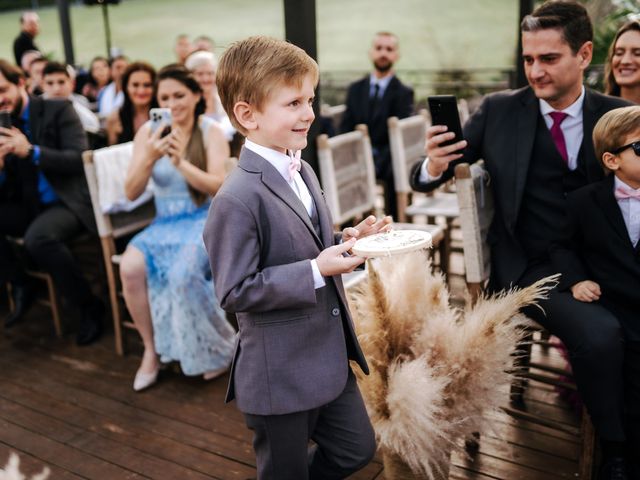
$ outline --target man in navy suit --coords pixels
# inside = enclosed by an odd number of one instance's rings
[[[455,136],[444,126],[434,125],[428,129],[426,145],[428,158],[417,163],[412,170],[411,183],[414,190],[429,191],[451,178],[457,163],[483,160],[490,175],[495,202],[495,213],[487,238],[491,251],[490,286],[494,291],[514,286],[523,287],[558,271],[549,258],[549,250],[565,223],[566,197],[573,190],[603,178],[604,173],[595,155],[591,135],[595,124],[607,111],[626,105],[622,99],[602,95],[583,86],[583,73],[592,60],[593,32],[591,22],[585,8],[575,1],[547,1],[522,21],[523,59],[529,86],[522,89],[487,96],[480,107],[463,127],[463,139],[449,146],[440,145]],[[544,311],[533,308],[525,313],[561,339],[568,349],[576,384],[602,442],[604,455],[603,479],[627,479],[617,475],[624,467],[624,441],[622,375],[623,352],[621,327],[617,319],[598,304],[587,304],[574,299],[569,292],[554,289],[549,299],[539,302]]]
[[[374,69],[369,75],[349,86],[346,102],[346,108],[340,128],[341,133],[353,131],[357,124],[367,124],[372,146],[377,179],[384,181],[385,197],[385,212],[397,218],[396,195],[390,153],[387,119],[391,117],[406,118],[413,113],[414,91],[405,85],[394,75],[393,66],[399,57],[399,48],[397,35],[389,32],[378,32],[375,36],[369,53]]]

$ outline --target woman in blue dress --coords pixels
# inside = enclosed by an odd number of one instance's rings
[[[134,139],[133,156],[125,184],[125,191],[128,199],[135,199],[143,193],[150,178],[154,181],[154,196],[157,216],[149,227],[132,239],[123,255],[120,270],[126,304],[144,343],[144,355],[134,381],[134,390],[139,391],[155,384],[161,363],[178,360],[185,375],[203,375],[207,380],[225,372],[231,361],[235,335],[218,303],[202,238],[202,232],[210,201],[222,184],[225,174],[224,163],[229,154],[229,148],[221,129],[211,120],[203,116],[205,105],[201,89],[191,73],[182,66],[171,65],[162,69],[157,76],[157,99],[160,107],[170,108],[172,115],[171,133],[163,137],[163,125],[152,133],[150,122],[140,128]]]

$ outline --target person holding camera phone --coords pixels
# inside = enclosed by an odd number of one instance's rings
[[[583,74],[592,59],[593,35],[591,22],[584,7],[573,1],[545,2],[521,23],[524,67],[529,86],[518,90],[486,96],[480,107],[463,127],[463,138],[445,147],[442,143],[455,137],[444,125],[434,125],[428,129],[426,137],[427,159],[413,166],[410,179],[413,189],[424,192],[432,190],[453,177],[456,164],[483,159],[490,175],[496,211],[488,235],[491,254],[490,288],[495,291],[515,286],[524,287],[559,270],[550,261],[549,249],[564,225],[566,194],[586,184],[602,179],[604,172],[595,156],[591,139],[593,127],[599,118],[609,110],[626,105],[622,100],[602,95],[583,86]],[[617,320],[599,305],[579,302],[569,293],[555,288],[548,299],[540,302],[541,309],[529,309],[525,313],[563,341],[568,350],[576,384],[603,444],[604,462],[602,478],[620,478],[613,475],[623,463],[625,432],[622,420],[622,372],[623,352],[621,328]]]
[[[81,321],[76,340],[82,346],[98,339],[102,331],[103,304],[91,291],[90,286],[71,253],[67,243],[85,232],[96,233],[96,227],[82,162],[82,152],[88,148],[87,141],[82,125],[71,103],[66,100],[51,100],[28,96],[23,72],[4,60],[0,60],[0,109],[11,111],[11,128],[0,128],[0,212],[0,283],[11,282],[16,309],[5,321],[5,327],[9,327],[20,321],[30,302],[30,286],[22,269],[4,235],[23,237],[27,253],[39,268],[51,274],[58,289],[71,305],[81,312]]]
[[[228,370],[233,351],[235,334],[216,298],[207,255],[202,238],[202,234],[211,198],[218,191],[225,177],[225,160],[229,155],[229,147],[223,133],[214,121],[203,116],[206,105],[201,88],[191,73],[182,65],[169,65],[159,71],[157,77],[157,99],[159,106],[170,110],[170,115],[161,115],[162,121],[153,121],[159,110],[151,111],[152,120],[141,127],[134,139],[133,157],[125,183],[125,193],[132,201],[143,193],[150,178],[154,180],[154,197],[157,215],[152,224],[132,239],[123,255],[120,270],[126,304],[142,338],[145,349],[141,364],[134,381],[134,391],[142,390],[156,383],[161,362],[179,361],[185,375],[203,375],[205,379],[214,378]]]

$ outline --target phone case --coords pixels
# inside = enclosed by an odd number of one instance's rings
[[[427,97],[432,120],[432,125],[446,125],[448,130],[456,134],[454,139],[442,143],[441,146],[449,145],[457,142],[463,139],[461,124],[458,110],[456,97],[452,95],[439,95]]]

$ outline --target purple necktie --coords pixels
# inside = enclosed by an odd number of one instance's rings
[[[565,138],[560,125],[566,118],[569,114],[562,112],[554,111],[549,113],[553,121],[550,131],[552,138],[556,146],[558,151],[562,157],[566,165],[568,165],[568,157],[566,145]]]

